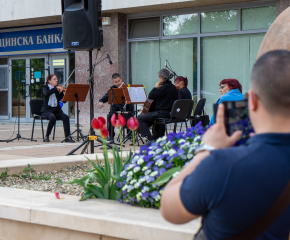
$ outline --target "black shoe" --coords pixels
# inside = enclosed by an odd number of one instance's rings
[[[109,140],[111,141],[107,141],[108,144],[114,144],[114,140]]]
[[[64,142],[75,143],[75,141],[71,138],[73,137],[67,137],[64,141]]]
[[[50,142],[49,137],[50,136],[45,136],[44,141],[45,142]]]
[[[106,139],[107,142],[110,142],[111,141],[111,137],[109,135]]]
[[[110,144],[114,143],[114,138],[112,138],[108,136],[106,140],[106,142]]]

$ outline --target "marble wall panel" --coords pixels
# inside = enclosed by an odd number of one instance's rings
[[[277,0],[277,16],[287,8],[290,6],[290,0]]]

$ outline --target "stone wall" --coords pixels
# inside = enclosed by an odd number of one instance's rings
[[[102,109],[99,108],[98,103],[99,99],[107,92],[112,83],[112,74],[118,72],[125,81],[127,77],[126,64],[126,15],[118,13],[103,15],[105,17],[111,17],[111,24],[108,26],[103,26],[104,36],[104,45],[98,53],[97,56],[97,50],[93,50],[93,65],[96,61],[96,54],[98,59],[102,59],[106,57],[106,52],[108,52],[114,64],[110,65],[108,59],[106,59],[95,67],[94,76],[94,117],[103,116],[105,117],[109,111],[109,105],[105,103],[105,107]],[[76,83],[88,83],[89,75],[88,68],[89,70],[89,53],[86,51],[76,51],[75,58],[76,56]],[[89,124],[90,116],[90,104],[89,99],[90,93],[88,93],[86,101],[79,104],[80,110],[80,125]]]
[[[287,8],[290,6],[290,0],[277,0],[277,16]]]

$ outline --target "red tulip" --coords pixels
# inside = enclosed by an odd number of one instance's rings
[[[95,129],[101,129],[105,126],[104,125],[99,119],[93,118],[92,121],[91,126]]]
[[[138,119],[137,121],[136,117],[130,117],[127,122],[127,127],[131,130],[136,130],[139,126]]]
[[[116,114],[113,114],[111,118],[111,124],[115,127],[121,127],[125,125],[126,123],[126,121],[124,117],[120,114],[119,113],[117,117]]]
[[[108,131],[106,127],[105,127],[100,130],[101,134],[101,135],[103,138],[107,138],[108,136]]]
[[[98,116],[98,120],[99,120],[103,123],[104,127],[106,125],[106,121],[105,118],[100,116],[99,118]]]

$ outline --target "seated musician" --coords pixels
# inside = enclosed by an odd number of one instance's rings
[[[158,124],[155,129],[155,137],[150,133],[148,125],[153,125],[155,118],[169,118],[171,109],[174,101],[178,99],[178,92],[175,86],[171,83],[170,79],[174,76],[171,72],[166,69],[161,69],[158,73],[159,78],[159,82],[156,83],[154,88],[151,91],[148,96],[148,98],[156,101],[155,111],[140,115],[138,118],[139,126],[139,130],[142,136],[148,138],[147,144],[151,143],[156,139],[163,136],[165,131],[165,128],[163,124]]]
[[[108,115],[107,116],[107,126],[109,134],[107,138],[107,141],[110,143],[114,143],[114,138],[115,134],[114,131],[114,127],[112,127],[110,119],[113,114],[113,113],[126,111],[130,113],[123,116],[125,117],[127,121],[129,117],[133,115],[133,112],[134,108],[132,104],[125,105],[120,103],[121,104],[113,104]],[[119,88],[124,84],[122,81],[122,79],[118,73],[114,73],[112,76],[113,84],[110,88]],[[108,102],[109,90],[108,90],[106,94],[99,100],[99,104],[100,108],[103,108],[104,107],[104,103]],[[113,131],[110,130],[113,129]],[[124,108],[125,106],[125,110]]]
[[[42,87],[42,91],[44,98],[44,103],[41,109],[42,115],[43,116],[49,120],[45,137],[44,142],[49,142],[49,136],[51,133],[52,129],[56,122],[56,120],[62,120],[63,122],[64,131],[65,135],[65,142],[69,142],[73,143],[75,142],[70,136],[69,138],[70,132],[70,124],[69,117],[64,113],[63,112],[60,106],[59,101],[63,98],[64,94],[64,89],[62,86],[58,86],[58,80],[56,76],[57,75],[51,74],[47,76],[46,80],[46,84]]]
[[[192,99],[192,96],[190,92],[187,87],[188,85],[188,81],[187,77],[183,77],[181,76],[179,77],[174,80],[174,84],[175,86],[178,90],[178,99]]]

